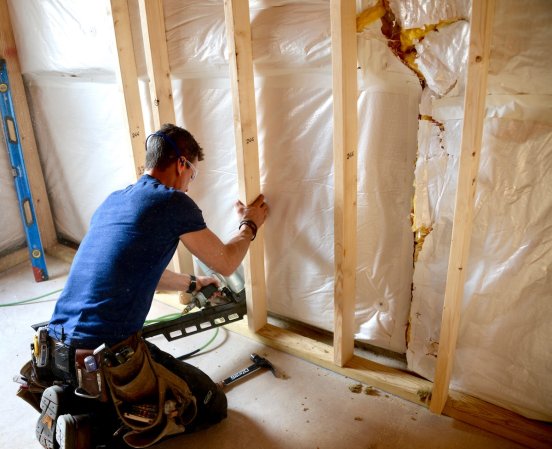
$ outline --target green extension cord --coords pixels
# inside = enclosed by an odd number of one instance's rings
[[[171,320],[179,317],[182,315],[179,313],[173,313],[165,315],[154,319],[146,320],[145,320],[144,324],[147,325]]]
[[[0,304],[0,307],[4,307],[21,305],[24,304],[41,299],[62,291],[62,289],[58,289],[60,290],[56,290],[49,293],[44,294],[40,296],[24,300],[5,304]]]

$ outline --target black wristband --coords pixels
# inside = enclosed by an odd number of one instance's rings
[[[188,289],[187,288],[186,293],[192,293],[195,291],[196,287],[196,278],[194,275],[190,274],[190,281]]]
[[[251,239],[252,242],[256,237],[257,231],[258,229],[256,224],[251,220],[244,220],[240,222],[239,226],[239,230],[241,230],[242,226],[247,226],[252,230],[253,236]]]

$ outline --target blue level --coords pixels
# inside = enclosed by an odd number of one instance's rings
[[[16,119],[11,96],[6,63],[5,59],[0,59],[0,110],[2,118],[4,134],[12,168],[22,221],[26,236],[33,272],[36,282],[47,280],[48,276],[45,258],[35,212],[23,156]]]

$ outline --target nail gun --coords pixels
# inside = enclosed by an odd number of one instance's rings
[[[192,296],[191,302],[184,309],[181,316],[171,320],[145,325],[142,331],[142,337],[147,338],[162,334],[169,342],[181,338],[239,320],[247,313],[243,277],[239,271],[228,277],[224,277],[208,269],[200,263],[201,267],[205,273],[218,278],[221,284],[220,289],[212,284],[208,285]],[[190,313],[196,307],[197,311]]]

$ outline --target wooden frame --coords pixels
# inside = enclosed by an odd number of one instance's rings
[[[445,305],[442,328],[443,334],[438,362],[442,365],[434,383],[403,371],[390,368],[353,355],[353,343],[349,324],[354,308],[350,290],[354,291],[354,259],[349,252],[356,242],[344,236],[344,228],[356,235],[356,229],[345,222],[355,214],[356,186],[350,179],[356,172],[356,153],[356,83],[352,66],[355,42],[351,40],[355,23],[350,19],[352,7],[348,0],[332,0],[332,37],[334,81],[334,122],[336,138],[334,155],[336,167],[336,209],[336,242],[336,279],[341,276],[341,283],[336,282],[336,317],[340,324],[336,325],[333,347],[266,323],[267,319],[262,251],[262,238],[251,248],[250,255],[255,251],[255,265],[249,259],[248,308],[248,323],[241,321],[226,326],[231,330],[323,367],[378,388],[446,415],[534,448],[547,448],[552,446],[552,426],[525,418],[517,414],[481,400],[449,389],[450,372],[457,333],[448,326],[457,326],[459,318],[458,310],[463,282],[461,267],[465,266],[471,225],[471,216],[466,217],[465,207],[473,207],[473,186],[477,170],[481,140],[488,54],[493,2],[474,0],[465,109],[473,112],[464,123],[464,129],[455,221],[456,233],[452,244],[457,246],[451,260],[450,279],[447,275],[447,287],[450,291]],[[259,186],[257,134],[248,0],[225,0],[225,8],[230,55],[240,195],[245,201],[255,199]],[[428,396],[432,389],[437,398],[429,403]]]
[[[377,364],[352,355],[353,351],[352,327],[350,323],[354,313],[354,275],[356,260],[353,249],[356,245],[356,226],[350,226],[351,219],[356,221],[356,55],[354,49],[356,45],[354,6],[344,0],[332,0],[331,7],[334,87],[334,150],[336,202],[336,281],[336,322],[333,348],[315,341],[268,324],[259,328],[258,308],[254,317],[248,310],[248,321],[253,319],[255,324],[239,322],[226,326],[231,330],[260,341],[267,345],[302,358],[323,367],[377,387],[408,400],[427,407],[429,394],[433,384],[414,375]],[[545,424],[530,420],[481,400],[451,390],[444,405],[443,412],[447,415],[535,448],[548,448],[552,440],[552,428]],[[232,23],[240,22],[247,30],[241,39],[250,45],[249,12],[243,0],[240,8],[234,7],[239,2],[226,0],[225,4],[228,24],[228,7],[233,14]],[[238,63],[247,66],[246,78],[252,74],[251,52],[229,46],[231,55],[237,54]],[[245,104],[252,105],[245,111],[252,112],[254,106],[254,91],[251,86],[248,92],[244,89],[239,92],[239,100],[234,99],[234,107]],[[236,130],[250,125],[251,115],[242,116],[234,112]],[[490,33],[491,20],[487,15],[484,19],[476,16],[478,29]],[[248,180],[244,173],[239,173],[240,182],[245,184]],[[253,166],[249,170],[257,170],[258,159],[252,159]],[[474,0],[475,8],[480,9],[482,0]],[[252,98],[246,99],[242,96],[248,94]],[[232,79],[233,91],[237,90]],[[477,120],[482,121],[483,117],[479,116]]]
[[[260,193],[260,183],[257,126],[251,41],[251,33],[248,0],[225,0],[224,2],[228,49],[230,58],[230,75],[233,100],[233,107],[236,153],[240,199],[245,204],[249,204],[255,200]],[[256,239],[251,245],[244,262],[246,293],[249,322],[251,329],[257,331],[267,323],[266,289],[265,284],[263,227],[258,232]]]
[[[472,227],[474,200],[481,148],[487,86],[487,79],[494,12],[495,0],[473,0],[470,24],[470,33],[467,72],[464,105],[464,115],[458,178],[448,270],[435,377],[430,410],[436,413],[441,413],[447,400],[459,328],[461,303],[463,298],[466,268],[469,252]]]
[[[148,74],[154,124],[154,129],[159,129],[163,123],[175,123],[176,119],[174,109],[171,79],[163,9],[163,4],[162,0],[139,0],[142,36],[144,44],[145,56]]]
[[[331,0],[334,89],[334,144],[336,220],[336,288],[336,321],[333,347],[267,324],[267,312],[264,285],[264,267],[262,233],[252,246],[246,263],[247,271],[248,323],[239,322],[228,325],[229,329],[339,373],[377,387],[408,400],[428,407],[428,394],[434,384],[414,375],[377,364],[353,355],[352,320],[354,316],[355,254],[350,250],[356,246],[356,211],[356,43],[354,2],[350,0]],[[230,62],[231,85],[233,94],[234,118],[240,197],[249,203],[259,194],[259,172],[255,100],[248,0],[224,0]],[[535,448],[548,448],[552,438],[551,428],[475,398],[451,390],[445,397],[443,412],[447,415]],[[490,31],[490,20],[487,16],[483,24],[476,18],[480,30]],[[481,0],[474,0],[476,10],[481,6]],[[445,384],[448,392],[448,379],[438,385]],[[482,117],[478,116],[476,121],[482,122]],[[456,344],[453,338],[449,345]]]
[[[162,0],[139,0],[142,36],[144,44],[145,57],[149,78],[150,93],[155,130],[160,128],[162,124],[167,123],[175,124],[176,120],[174,108],[170,66],[169,62]],[[179,241],[177,252],[173,258],[174,270],[180,273],[194,273],[192,257],[188,250]]]
[[[1,273],[18,265],[29,260],[29,252],[27,247],[15,250],[1,257],[0,258],[0,273]]]
[[[118,78],[123,95],[125,104],[125,112],[128,125],[136,176],[137,180],[144,172],[145,158],[145,136],[143,115],[140,100],[137,71],[133,44],[129,11],[128,0],[111,0],[111,7],[115,38],[119,61],[119,67]]]
[[[334,292],[334,362],[342,368],[353,356],[354,346],[354,315],[356,295],[356,236],[357,210],[356,206],[357,196],[357,144],[358,140],[357,109],[357,52],[356,23],[356,0],[331,0],[330,5],[332,42],[333,110],[334,184],[334,255],[335,259]]]

